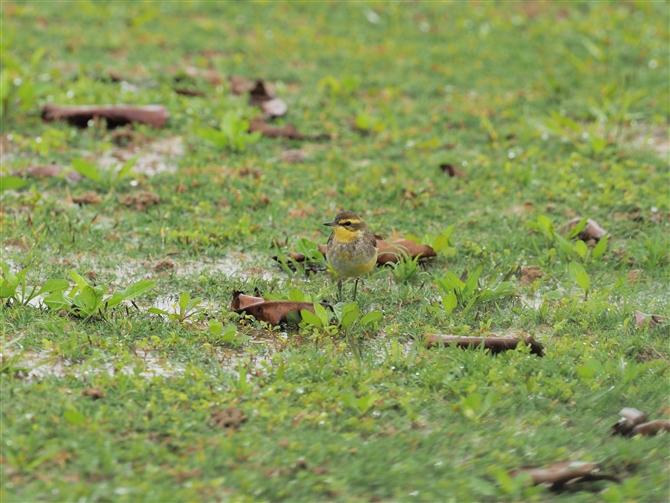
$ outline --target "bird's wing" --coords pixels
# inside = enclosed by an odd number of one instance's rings
[[[330,245],[334,238],[334,233],[335,232],[331,233],[327,242],[327,246]]]
[[[377,241],[374,235],[370,232],[366,232],[364,236],[365,241],[376,249],[377,249]]]

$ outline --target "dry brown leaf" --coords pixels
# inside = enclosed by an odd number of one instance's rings
[[[87,204],[98,204],[103,200],[97,193],[93,192],[86,192],[77,196],[73,196],[72,199],[73,203],[82,205]]]
[[[249,105],[254,106],[259,106],[263,112],[266,119],[270,119],[283,116],[287,113],[287,106],[284,101],[274,96],[274,94],[268,90],[266,84],[261,80],[257,80],[253,88],[250,90]]]
[[[175,88],[174,91],[177,94],[190,97],[202,97],[206,96],[205,92],[200,90],[189,88]]]
[[[401,239],[390,242],[381,239],[377,239],[378,254],[377,259],[377,264],[379,265],[398,262],[405,254],[413,259],[417,257],[426,258],[433,257],[437,255],[433,248],[427,245],[419,244],[414,241],[407,239]]]
[[[210,419],[212,426],[223,428],[231,428],[238,427],[247,420],[245,413],[240,409],[231,407],[226,409],[211,412]]]
[[[156,128],[162,128],[169,117],[167,109],[161,105],[134,106],[126,105],[76,106],[46,105],[42,107],[42,119],[47,122],[57,120],[67,120],[69,124],[82,128],[87,128],[89,120],[106,119],[108,130],[132,123],[140,123],[149,125]]]
[[[152,268],[156,271],[164,271],[171,270],[175,268],[175,264],[170,259],[166,258],[160,260],[154,264]]]
[[[232,311],[239,314],[246,313],[251,315],[258,320],[269,323],[274,326],[287,322],[286,316],[291,312],[299,312],[304,309],[314,313],[313,303],[309,302],[281,301],[268,301],[263,298],[245,295],[244,292],[234,291],[231,307]],[[325,307],[328,305],[321,303]]]
[[[531,349],[531,353],[541,357],[544,355],[544,347],[530,335],[524,338],[502,337],[470,337],[450,335],[427,335],[423,337],[427,348],[447,346],[454,344],[464,349],[475,349],[480,347],[483,343],[485,348],[494,354],[509,350],[514,350],[520,343],[528,345]]]
[[[249,132],[261,132],[262,135],[273,138],[285,138],[297,140],[325,140],[330,139],[330,135],[326,133],[321,133],[310,135],[303,135],[297,132],[296,128],[292,124],[288,124],[282,127],[271,126],[265,123],[262,117],[255,117],[250,121]]]
[[[597,463],[576,461],[566,461],[549,464],[546,468],[526,467],[521,467],[511,471],[509,475],[514,477],[522,473],[530,475],[534,485],[547,484],[552,488],[556,488],[566,484],[570,484],[579,482],[603,480],[610,480],[619,483],[620,481],[616,476],[608,474],[602,473],[600,465]]]
[[[634,312],[635,322],[636,326],[639,327],[647,323],[651,326],[654,326],[659,324],[668,318],[665,316],[654,314],[646,314],[637,310]]]
[[[28,174],[37,177],[42,178],[51,177],[55,177],[59,175],[65,170],[70,168],[63,166],[52,164],[50,165],[46,165],[34,166],[22,168],[13,172],[12,175],[19,176],[23,174]]]
[[[95,400],[105,398],[105,396],[101,389],[98,387],[92,387],[84,389],[81,393],[81,397],[90,397]]]
[[[240,76],[231,76],[229,80],[230,84],[231,92],[235,95],[241,95],[251,91],[256,86],[255,82]]]
[[[279,159],[289,163],[298,163],[303,161],[307,158],[307,154],[299,150],[288,150],[279,155]]]
[[[140,192],[119,196],[118,199],[119,202],[129,207],[133,207],[139,211],[146,211],[148,206],[155,205],[160,202],[160,197],[155,193],[147,191],[138,191]]]
[[[635,426],[645,422],[647,418],[646,414],[634,408],[623,408],[620,412],[621,417],[617,423],[613,425],[609,432],[613,435],[629,435]]]
[[[577,236],[577,238],[586,242],[592,239],[596,242],[600,240],[606,233],[604,229],[600,227],[598,223],[591,219],[588,219],[585,226]],[[564,235],[570,233],[568,232],[583,219],[579,217],[575,217],[559,228],[559,233]]]
[[[457,167],[455,165],[447,163],[439,165],[444,174],[448,174],[450,177],[467,178],[467,175]]]
[[[522,285],[528,285],[533,283],[537,279],[541,278],[544,275],[539,266],[525,266],[521,268],[521,281],[520,281]]]
[[[670,420],[657,420],[641,424],[634,427],[630,435],[639,435],[650,436],[655,435],[661,432],[670,432]]]

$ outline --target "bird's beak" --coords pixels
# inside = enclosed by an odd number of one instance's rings
[[[337,225],[335,221],[331,221],[333,222],[327,222],[322,225],[333,227]]]

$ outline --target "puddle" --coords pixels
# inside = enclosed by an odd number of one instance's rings
[[[49,351],[27,352],[22,354],[16,366],[25,369],[23,375],[25,379],[38,381],[51,377],[63,378],[69,376],[80,378],[90,375],[105,373],[112,377],[118,373],[129,375],[138,375],[147,379],[159,376],[167,378],[173,377],[184,372],[184,366],[176,364],[158,358],[149,352],[136,350],[134,354],[144,362],[143,368],[137,373],[138,368],[133,365],[127,365],[117,370],[113,363],[107,363],[88,365],[88,362],[80,363],[74,363],[66,358],[54,356]],[[16,354],[6,349],[0,356],[10,358]]]
[[[114,147],[103,154],[98,163],[101,167],[110,169],[118,167],[133,157],[139,155],[132,172],[149,176],[154,176],[160,173],[173,173],[177,171],[177,165],[170,161],[178,157],[182,157],[185,151],[184,147],[183,140],[180,136],[173,136],[173,137],[162,139],[140,147],[135,146],[123,147]]]

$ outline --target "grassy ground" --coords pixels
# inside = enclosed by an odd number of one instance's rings
[[[668,89],[668,4],[645,2],[410,4],[79,3],[3,3],[3,170],[52,163],[69,166],[79,157],[98,165],[124,153],[101,123],[83,130],[39,120],[40,104],[164,104],[171,114],[165,130],[135,127],[129,146],[135,153],[159,155],[157,175],[138,166],[124,181],[67,183],[63,177],[36,179],[21,174],[25,187],[2,193],[2,255],[12,274],[28,267],[25,283],[39,286],[75,271],[110,294],[139,281],[156,281],[154,287],[129,303],[83,320],[72,311],[8,302],[2,309],[2,501],[320,501],[601,501],[668,501],[668,436],[625,439],[607,434],[621,407],[636,407],[655,419],[668,417],[669,324],[635,326],[634,310],[668,316]],[[377,325],[353,324],[346,335],[339,327],[272,327],[229,313],[232,290],[335,302],[336,286],[328,272],[287,274],[270,256],[327,239],[325,223],[342,207],[360,213],[375,233],[390,237],[407,233],[432,241],[453,225],[449,246],[411,276],[411,267],[375,270],[359,291],[359,312],[384,312]],[[277,124],[293,123],[303,134],[330,133],[331,141],[292,141],[263,138],[242,152],[209,144],[196,131],[216,126],[227,110],[249,119],[258,113],[228,89],[230,74],[271,81],[290,110]],[[597,461],[623,484],[601,481],[554,492],[509,478],[506,472],[523,465],[542,466],[562,460]],[[522,348],[494,356],[480,350],[424,349],[424,334],[532,335],[547,348],[543,359]],[[475,294],[466,295],[454,309],[436,281],[482,264],[481,288],[508,275],[497,299],[465,306]],[[578,216],[594,218],[609,233],[604,255],[574,240],[564,243],[550,229]],[[151,306],[170,311],[183,291],[201,300],[193,317],[168,319],[146,312]],[[213,425],[211,413],[231,407],[243,410],[247,420],[231,429]],[[159,195],[160,203],[143,210],[120,200],[143,190]],[[527,285],[520,280],[521,266],[538,266],[544,274]],[[102,198],[98,204],[76,205],[71,199],[91,190]],[[302,163],[289,163],[279,156],[291,148],[308,154]],[[460,168],[468,178],[449,177],[439,168],[445,162]],[[203,91],[204,97],[178,95],[175,87]],[[164,155],[155,142],[170,141],[176,149]],[[81,396],[85,388],[98,388],[105,398]]]

